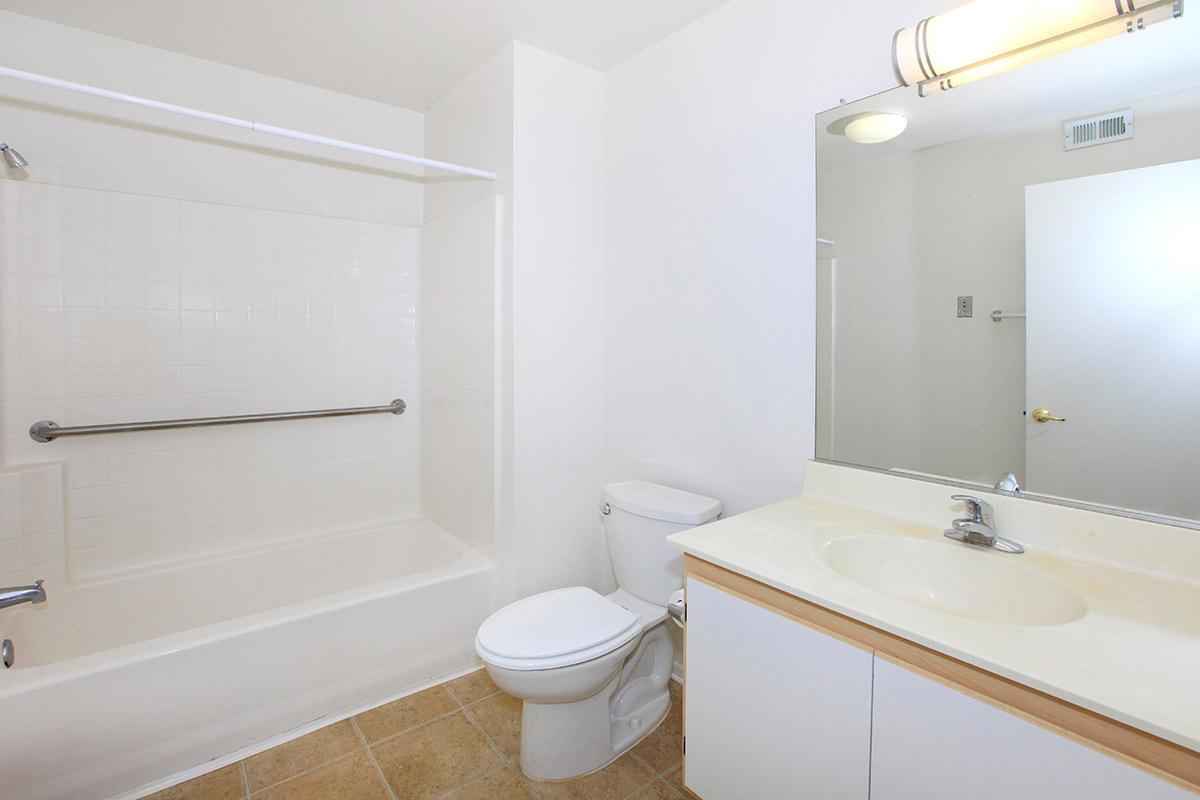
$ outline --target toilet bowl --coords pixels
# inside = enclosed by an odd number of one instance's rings
[[[716,500],[644,482],[629,482],[604,486],[604,528],[619,588],[606,596],[585,587],[569,587],[527,597],[500,609],[480,626],[475,649],[499,687],[523,701],[520,767],[527,776],[540,780],[564,780],[599,769],[632,747],[659,724],[669,711],[674,650],[665,610],[671,593],[682,586],[682,558],[664,539],[672,533],[719,517],[721,505]]]

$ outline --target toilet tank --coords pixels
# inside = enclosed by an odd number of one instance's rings
[[[644,481],[628,481],[603,486],[604,531],[617,582],[620,587],[649,602],[665,606],[671,593],[683,586],[682,553],[666,542],[666,537],[676,532],[716,519],[722,513],[719,500]]]

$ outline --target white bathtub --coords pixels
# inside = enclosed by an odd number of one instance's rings
[[[406,688],[474,662],[473,636],[493,605],[493,564],[429,522],[411,520],[119,579],[71,587],[47,585],[48,603],[0,610],[0,637],[14,640],[17,661],[11,669],[0,668],[0,797],[4,800],[101,800],[227,755],[317,719],[398,694]]]

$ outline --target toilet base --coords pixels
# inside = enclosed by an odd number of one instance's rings
[[[527,700],[523,704],[520,766],[524,774],[536,780],[566,780],[600,769],[630,749],[653,730],[666,717],[670,704],[669,684],[673,662],[673,646],[666,625],[658,624],[644,634],[635,651],[599,692],[587,698],[565,703],[538,703]]]

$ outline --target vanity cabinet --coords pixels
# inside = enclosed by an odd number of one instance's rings
[[[871,713],[872,653],[789,620],[707,584],[689,580],[687,591],[685,710],[687,787],[705,800],[806,797],[828,800],[866,800],[868,796]]]
[[[810,800],[955,800],[1198,800],[1192,791],[1196,754],[812,604],[689,556],[684,661],[685,786],[692,797],[708,800]],[[1165,771],[1181,779],[1177,783],[1159,776]]]
[[[912,671],[878,655],[875,659],[872,719],[871,800],[901,800],[969,797],[975,800],[1191,800],[1198,796],[1091,748]]]

